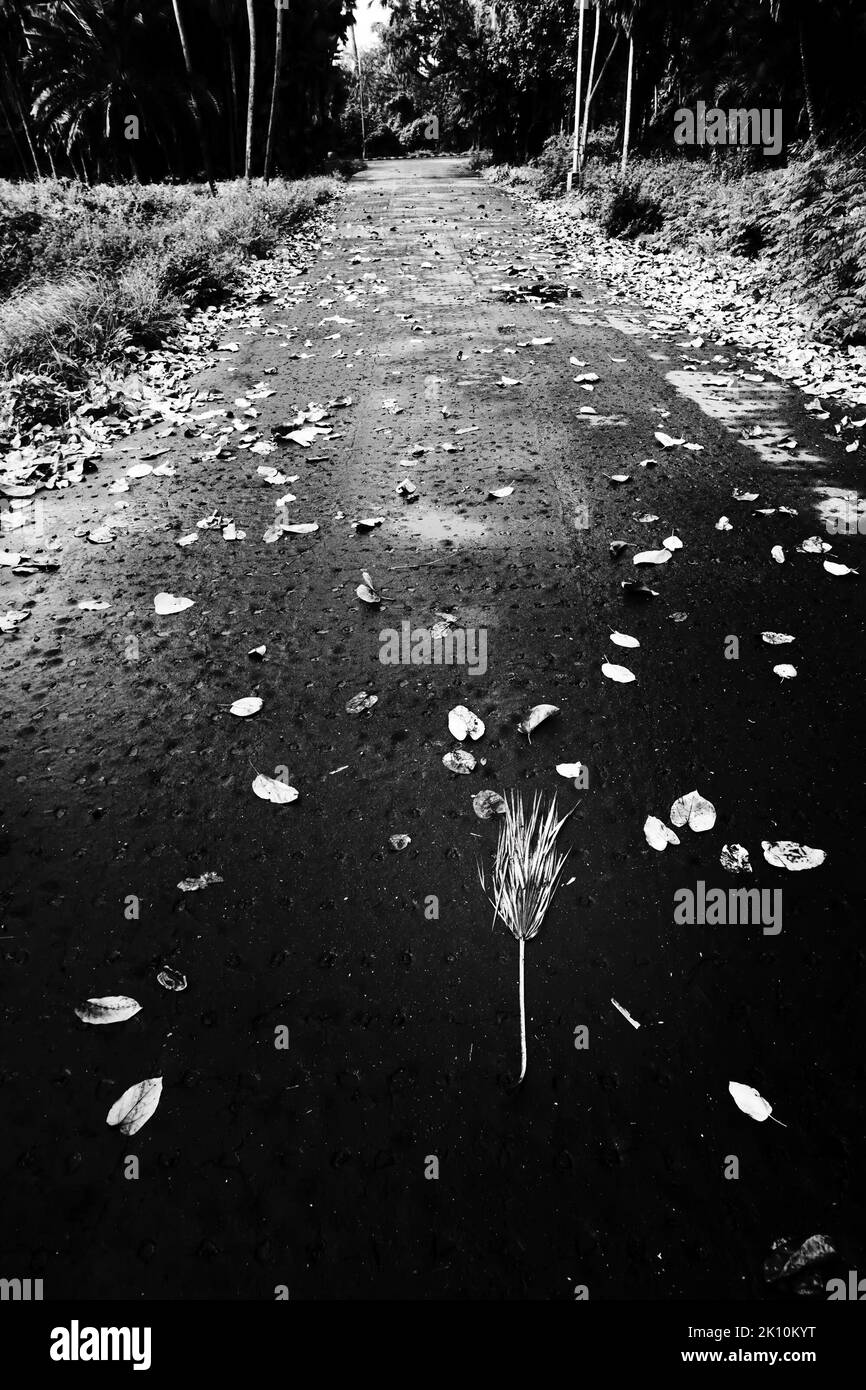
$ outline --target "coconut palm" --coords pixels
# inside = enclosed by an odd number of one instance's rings
[[[172,5],[185,65],[189,86],[190,100],[203,160],[206,178],[211,194],[215,196],[216,192],[206,134],[197,95],[194,74],[181,9],[180,0],[172,0]]]
[[[283,35],[283,23],[285,11],[288,6],[288,0],[276,0],[276,28],[273,78],[267,132],[263,177],[265,184],[269,183],[273,140],[274,123],[277,105],[279,81],[282,57]]]
[[[249,38],[249,72],[245,156],[245,179],[247,187],[251,187],[252,148],[254,117],[255,87],[256,71],[256,30],[254,4],[253,0],[247,0],[247,11]]]

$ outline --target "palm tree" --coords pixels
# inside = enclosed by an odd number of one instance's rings
[[[94,162],[97,180],[107,170],[115,177],[122,175],[121,152],[136,175],[132,143],[123,140],[119,132],[131,114],[152,131],[156,145],[162,145],[162,127],[168,135],[176,126],[178,88],[174,73],[153,62],[154,54],[166,42],[165,14],[158,12],[145,18],[139,0],[61,0],[56,6],[34,8],[27,24],[28,49],[20,62],[30,92],[33,121],[39,136],[63,148],[71,163],[74,151]]]
[[[803,92],[810,137],[816,145],[820,143],[822,134],[807,55],[805,35],[805,14],[806,6],[803,0],[770,0],[770,7],[773,20],[778,23],[782,22],[787,14],[797,26],[798,40],[803,86]]]
[[[249,36],[249,76],[245,156],[245,179],[247,187],[251,187],[252,144],[253,134],[256,64],[256,35],[254,5],[253,0],[247,0],[247,9]]]
[[[265,185],[269,182],[270,174],[274,123],[277,104],[278,89],[282,56],[283,32],[283,21],[285,10],[288,6],[288,0],[282,4],[280,0],[276,0],[276,33],[273,78],[267,133],[263,176]]]
[[[624,120],[623,146],[621,166],[621,172],[624,176],[626,171],[628,158],[631,120],[634,61],[634,42],[633,35],[629,33],[629,51],[626,90],[626,104]]]
[[[189,86],[191,105],[202,155],[207,183],[212,196],[216,196],[216,192],[206,134],[196,91],[195,81],[188,44],[180,7],[180,0],[172,0],[172,5],[185,65]]]

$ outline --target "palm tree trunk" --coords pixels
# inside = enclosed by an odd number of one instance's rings
[[[245,180],[248,189],[251,185],[252,146],[253,134],[256,64],[256,41],[255,18],[253,0],[247,0],[247,10],[249,34],[249,80],[247,110],[246,141],[245,152]]]
[[[820,143],[821,132],[807,56],[805,38],[805,23],[802,14],[798,24],[799,36],[799,43],[804,93],[810,137],[816,145]]]
[[[216,190],[204,125],[196,92],[192,65],[180,7],[180,0],[172,0],[172,4],[185,65],[189,86],[192,109],[204,165],[207,183],[212,196],[216,196]]]
[[[232,178],[236,177],[238,166],[239,134],[239,121],[238,116],[239,110],[236,57],[233,37],[229,33],[228,40],[228,54],[230,85],[230,166]]]
[[[20,98],[17,86],[4,59],[3,62],[3,71],[6,78],[8,89],[22,129],[33,163],[37,179],[41,179],[42,175],[28,119]]]
[[[265,185],[269,183],[273,142],[273,133],[278,94],[278,89],[282,56],[284,8],[279,2],[276,6],[276,29],[274,67],[270,106],[267,133],[263,176]]]
[[[599,73],[598,78],[588,94],[588,100],[591,102],[594,98],[603,78],[607,68],[617,46],[620,35],[618,30],[614,37],[613,42]]]
[[[621,167],[621,174],[625,174],[628,160],[632,101],[632,94],[634,59],[634,46],[633,37],[629,38],[629,54],[626,97],[626,104],[624,124],[623,147]]]
[[[580,165],[584,163],[587,142],[590,105],[593,88],[593,81],[601,21],[601,7],[597,2],[596,7],[596,20],[585,102],[583,126],[581,138]]]
[[[522,1083],[525,1077],[527,1066],[527,1056],[525,1010],[525,939],[521,936],[519,940],[519,1003],[521,1047],[521,1069],[517,1085]]]
[[[26,179],[28,173],[26,161],[21,147],[16,134],[14,123],[7,109],[2,97],[2,90],[0,90],[0,112],[3,116],[4,122],[9,133],[14,151],[21,166],[22,172]]]

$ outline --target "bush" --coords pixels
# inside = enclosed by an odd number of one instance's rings
[[[395,157],[400,154],[401,150],[400,140],[396,130],[385,122],[374,127],[368,134],[366,140],[366,151],[369,157],[376,158],[384,158]]]
[[[663,224],[662,206],[659,200],[645,193],[639,180],[626,176],[610,190],[603,204],[600,220],[605,233],[610,237],[633,238],[641,234],[652,233],[659,230]]]
[[[545,199],[561,196],[566,190],[568,174],[572,167],[573,155],[573,136],[557,135],[547,140],[536,162],[539,173],[537,186],[538,196]]]
[[[430,149],[436,142],[427,135],[427,131],[435,120],[434,115],[425,115],[414,120],[400,129],[399,134],[399,141],[401,149],[405,152],[416,152]]]
[[[131,268],[114,282],[103,276],[79,277],[21,292],[0,309],[0,365],[7,371],[48,372],[57,379],[73,382],[83,380],[95,362],[115,360],[132,344],[155,348],[181,323],[180,301],[166,294],[158,269],[142,265]]]

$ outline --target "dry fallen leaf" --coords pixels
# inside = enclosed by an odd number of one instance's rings
[[[141,1006],[135,999],[124,996],[105,996],[88,999],[84,1005],[76,1006],[74,1012],[85,1023],[100,1025],[122,1022],[131,1018],[141,1010]]]
[[[140,1082],[127,1089],[109,1111],[106,1122],[110,1126],[118,1126],[122,1134],[130,1136],[140,1130],[157,1109],[163,1086],[162,1077],[153,1077]]]
[[[556,765],[556,772],[563,777],[574,780],[579,778],[584,764],[578,762],[573,763],[562,763]]]
[[[793,872],[811,869],[825,863],[826,855],[824,851],[794,842],[785,840],[776,842],[761,841],[765,861],[774,867],[786,869]]]
[[[739,873],[752,872],[748,851],[741,845],[733,843],[723,846],[720,856],[720,862],[723,868],[732,873]]]
[[[797,675],[797,670],[793,665],[785,663],[774,665],[773,670],[781,679],[794,679]]]
[[[772,1106],[753,1088],[741,1083],[729,1082],[729,1092],[738,1108],[756,1121],[763,1122],[772,1115]]]
[[[506,804],[504,798],[493,790],[482,790],[475,794],[472,799],[473,809],[477,817],[486,821],[498,814],[506,814]]]
[[[610,640],[616,645],[626,648],[640,648],[640,643],[637,639],[617,631],[610,634]]]
[[[179,882],[177,886],[179,890],[186,892],[198,891],[214,884],[221,883],[225,880],[213,871],[207,871],[196,877],[187,878]]]
[[[485,725],[481,719],[464,706],[460,705],[450,711],[448,717],[448,727],[452,736],[461,741],[470,736],[473,741],[480,739],[485,731]]]
[[[194,601],[184,597],[179,597],[166,592],[159,592],[154,599],[154,607],[157,614],[163,616],[178,613],[194,605]]]
[[[602,672],[605,677],[617,683],[629,683],[636,679],[635,675],[625,667],[607,662],[603,662],[601,668]]]
[[[462,749],[456,749],[445,754],[442,759],[444,766],[454,774],[469,774],[476,768],[476,760],[472,754]]]
[[[671,552],[666,549],[659,549],[657,550],[640,552],[633,557],[633,565],[639,565],[650,564],[655,565],[667,563],[672,557]]]
[[[268,777],[259,773],[252,784],[252,789],[258,798],[277,804],[289,804],[298,798],[298,791],[280,780]]]
[[[527,734],[528,739],[531,743],[531,733],[543,722],[559,712],[559,708],[551,704],[540,704],[533,707],[526,716],[518,725],[518,730]]]
[[[235,701],[230,707],[230,713],[238,717],[248,717],[256,713],[262,708],[263,702],[261,698],[252,696],[242,698]]]
[[[658,817],[648,816],[643,827],[645,837],[649,846],[658,851],[664,851],[668,844],[680,845],[679,837],[666,825]]]
[[[375,706],[378,702],[378,696],[362,691],[348,701],[345,707],[346,712],[352,715],[361,713]]]
[[[695,832],[703,832],[712,828],[716,819],[716,811],[713,805],[695,790],[677,799],[671,806],[670,817],[671,823],[679,828],[686,824]]]

